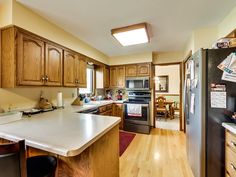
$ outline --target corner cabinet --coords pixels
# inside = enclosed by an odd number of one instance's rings
[[[110,67],[110,87],[123,88],[125,87],[125,66],[118,66],[114,67]]]

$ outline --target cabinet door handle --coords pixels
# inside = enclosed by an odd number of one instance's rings
[[[44,83],[45,80],[45,77],[43,75],[41,79]]]
[[[236,168],[233,163],[230,163],[231,168],[236,171]]]
[[[49,79],[47,75],[45,77],[46,82],[48,82]]]
[[[231,146],[236,147],[236,143],[233,141],[231,141],[230,144]]]

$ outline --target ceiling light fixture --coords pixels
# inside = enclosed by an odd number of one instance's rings
[[[122,46],[127,46],[134,45],[138,44],[147,43],[149,42],[149,38],[147,28],[147,24],[145,23],[139,23],[141,24],[137,24],[120,28],[114,29],[111,30],[111,34],[117,39]]]

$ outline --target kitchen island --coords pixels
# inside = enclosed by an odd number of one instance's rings
[[[119,177],[119,126],[120,118],[116,117],[95,115],[83,114],[75,113],[76,108],[71,109],[57,110],[56,111],[35,115],[29,118],[24,118],[20,120],[6,124],[0,125],[0,138],[7,140],[14,141],[25,139],[27,147],[27,155],[31,156],[43,154],[48,154],[56,156],[58,159],[58,166],[56,176],[59,177]]]

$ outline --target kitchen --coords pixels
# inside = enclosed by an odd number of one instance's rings
[[[42,113],[41,115],[62,114],[77,98],[77,104],[83,104],[81,109],[71,111],[79,112],[89,108],[99,107],[100,114],[104,115],[99,121],[113,115],[108,119],[114,122],[106,126],[104,120],[104,127],[98,131],[101,136],[108,133],[107,127],[112,126],[115,132],[112,136],[116,137],[113,146],[118,143],[118,132],[117,125],[129,132],[135,132],[135,137],[123,154],[112,168],[119,172],[121,176],[176,176],[192,176],[191,171],[187,160],[185,142],[185,133],[177,131],[165,131],[161,129],[154,129],[154,104],[153,81],[154,65],[158,64],[183,62],[191,49],[194,54],[199,48],[210,48],[217,39],[228,36],[235,28],[235,6],[234,2],[223,5],[217,2],[215,9],[224,7],[217,17],[209,16],[208,23],[201,18],[194,17],[199,26],[191,28],[191,34],[183,36],[188,45],[180,49],[174,48],[172,43],[179,41],[172,35],[173,41],[164,41],[160,35],[160,40],[174,51],[160,50],[142,50],[142,45],[126,49],[119,44],[112,36],[110,30],[118,27],[140,23],[144,21],[148,22],[148,28],[154,28],[150,22],[137,15],[136,23],[131,21],[114,24],[107,29],[101,28],[112,42],[107,45],[95,38],[103,33],[95,33],[96,35],[87,36],[86,31],[92,30],[91,22],[84,30],[76,30],[82,28],[79,25],[73,29],[70,20],[59,20],[58,15],[60,10],[66,14],[71,15],[69,10],[65,13],[63,9],[66,5],[61,4],[50,10],[51,4],[44,8],[45,4],[29,3],[23,0],[1,1],[0,12],[1,42],[1,62],[1,71],[0,108],[5,112],[31,108],[37,105],[41,94],[42,100],[52,102],[54,106],[61,105],[65,107],[52,112]],[[130,104],[134,101],[139,101],[149,107],[148,120],[130,123],[130,119],[126,121],[124,111],[126,110],[124,100]],[[91,101],[87,103],[80,103],[80,92],[91,82],[98,95],[103,97],[95,97],[96,101]],[[70,18],[82,23],[84,18],[93,19],[89,15],[85,17],[86,9],[95,8],[93,2],[83,3],[84,8],[80,8],[78,19]],[[142,84],[144,95],[140,95],[140,90],[135,90],[135,94],[130,90],[136,83],[135,78],[139,79],[135,87],[139,87],[140,83],[144,83],[148,76],[150,91],[145,89],[145,84]],[[88,81],[87,65],[94,65],[94,82]],[[36,54],[40,62],[36,63],[29,59]],[[62,93],[63,103],[58,104],[58,93]],[[151,42],[157,39],[154,30],[150,37]],[[111,10],[107,8],[102,15],[104,19]],[[114,101],[100,101],[104,97],[111,97]],[[109,160],[118,159],[117,154],[112,153]],[[49,12],[41,12],[45,10],[56,13],[50,17]],[[164,147],[171,149],[168,156]],[[51,62],[50,57],[57,57],[56,61]],[[114,6],[111,2],[102,2],[107,5]],[[98,119],[97,115],[92,115],[91,119]],[[98,141],[95,135],[91,141]],[[15,56],[15,51],[20,51],[19,55]],[[36,117],[40,115],[30,115],[32,119]],[[180,36],[184,33],[177,29]],[[173,142],[165,142],[170,138]],[[101,18],[100,23],[106,23]],[[118,18],[124,20],[123,15]],[[63,152],[58,154],[63,157]],[[116,47],[111,49],[112,44]],[[171,173],[170,168],[175,170]],[[35,48],[37,52],[32,52]],[[130,83],[129,78],[133,78]],[[101,164],[106,163],[101,160]],[[36,6],[41,7],[37,10]]]

